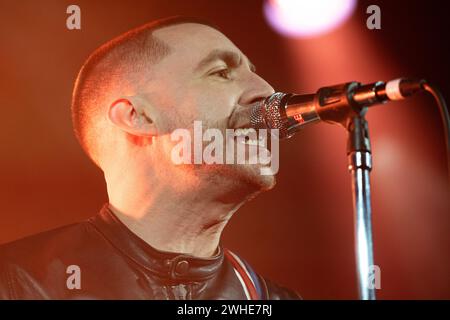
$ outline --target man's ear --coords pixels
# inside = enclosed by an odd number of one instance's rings
[[[108,118],[112,123],[124,131],[136,136],[148,137],[157,135],[157,131],[154,122],[145,112],[142,107],[137,105],[138,102],[131,98],[122,98],[113,102],[110,106],[108,112]]]

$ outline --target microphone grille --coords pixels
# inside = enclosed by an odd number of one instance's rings
[[[287,126],[283,120],[282,111],[282,100],[286,95],[285,93],[277,92],[268,97],[256,105],[252,110],[250,118],[251,124],[254,128],[259,128],[278,129],[280,138],[283,138],[287,136]]]
[[[265,121],[265,114],[264,101],[261,101],[256,105],[252,108],[250,116],[250,122],[252,127],[256,129],[265,128],[267,128],[267,125]]]

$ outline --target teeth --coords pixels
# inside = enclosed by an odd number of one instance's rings
[[[248,135],[251,133],[255,133],[255,129],[251,128],[240,128],[235,130],[235,136],[239,136]]]
[[[263,144],[261,140],[248,140],[244,142],[245,144],[250,145],[256,146],[260,145],[258,146],[263,146]]]
[[[240,139],[237,141],[247,145],[258,146],[265,148],[267,148],[267,144],[265,143],[266,141],[262,135],[258,136],[256,130],[252,128],[240,128],[234,130],[234,134],[235,138],[241,137],[245,137],[245,139]],[[251,137],[255,137],[256,139],[251,138]]]

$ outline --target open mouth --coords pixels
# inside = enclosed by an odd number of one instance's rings
[[[252,107],[248,107],[236,106],[230,116],[228,120],[228,125],[227,127],[235,130],[244,129],[250,129],[251,125],[250,120]]]
[[[240,143],[249,146],[249,148],[257,148],[258,152],[264,150],[271,151],[271,130],[265,129],[258,129],[252,128],[250,121],[252,106],[241,107],[243,106],[238,106],[232,113],[228,121],[228,128],[232,129],[234,133],[233,136],[235,144]]]
[[[255,129],[251,128],[238,128],[240,129],[235,129],[234,133],[234,137],[235,141],[241,143],[252,146],[257,146],[265,148],[267,148],[267,137],[266,137],[262,134],[257,132]]]

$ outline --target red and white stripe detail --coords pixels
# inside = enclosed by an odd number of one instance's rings
[[[234,267],[234,271],[242,286],[247,299],[248,300],[260,300],[255,284],[252,278],[250,273],[247,268],[243,262],[239,257],[226,248],[224,253]]]

